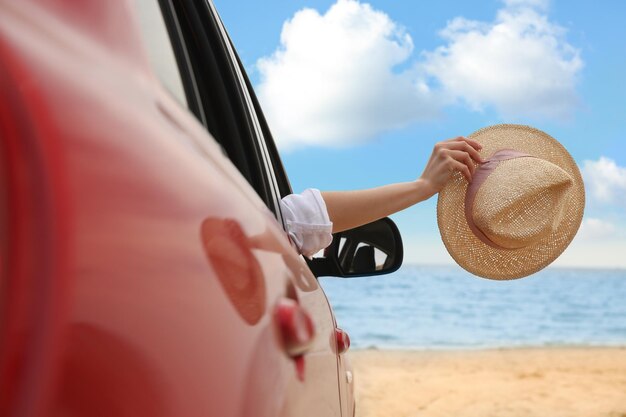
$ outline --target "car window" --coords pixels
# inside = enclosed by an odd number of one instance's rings
[[[265,142],[259,140],[260,133],[254,112],[248,103],[246,86],[240,81],[238,64],[232,57],[227,37],[221,29],[220,23],[209,2],[198,0],[162,0],[161,5],[181,71],[188,98],[192,98],[190,109],[204,125],[212,136],[221,146],[226,155],[272,211],[280,218],[277,200],[277,192],[273,182],[274,171],[268,166],[265,154]],[[193,91],[188,88],[189,80],[193,80]],[[198,101],[195,109],[193,100]]]
[[[242,100],[246,108],[250,115],[251,123],[254,127],[254,139],[262,154],[263,164],[269,173],[272,191],[275,199],[275,205],[274,209],[280,221],[282,222],[282,218],[279,201],[281,197],[291,194],[291,188],[278,153],[270,131],[261,109],[253,88],[247,75],[243,65],[229,36],[224,28],[218,13],[211,1],[208,0],[207,4],[212,8],[216,23],[222,30],[224,46],[230,54],[235,76],[242,91]]]
[[[188,107],[188,103],[186,97],[182,79],[169,35],[158,0],[135,0],[136,14],[138,18],[143,40],[150,62],[155,73],[161,82],[165,87],[183,106]]]
[[[135,0],[144,39],[154,71],[166,88],[184,105],[192,112],[221,146],[224,152],[274,213],[281,220],[279,198],[290,193],[291,190],[270,134],[249,81],[227,35],[223,30],[219,17],[210,2],[191,0]]]

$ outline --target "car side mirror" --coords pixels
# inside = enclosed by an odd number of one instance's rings
[[[367,276],[387,274],[395,271],[401,266],[403,259],[403,246],[400,233],[394,222],[387,217],[353,229],[333,234],[333,243],[324,252],[324,257],[308,260],[309,265],[316,277],[324,276],[353,277]]]

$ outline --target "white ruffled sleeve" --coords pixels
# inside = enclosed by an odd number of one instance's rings
[[[292,194],[285,197],[281,200],[281,210],[285,221],[288,234],[303,256],[310,257],[319,251],[327,247],[332,241],[332,223],[329,218],[328,212],[324,201],[319,190],[315,189],[308,189],[300,194]]]

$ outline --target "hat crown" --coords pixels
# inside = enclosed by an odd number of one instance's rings
[[[568,191],[574,182],[568,173],[553,163],[537,157],[519,157],[498,162],[496,167],[485,180],[476,194],[472,210],[472,216],[475,224],[490,241],[503,248],[516,249],[531,245],[548,236],[558,227],[568,200]]]

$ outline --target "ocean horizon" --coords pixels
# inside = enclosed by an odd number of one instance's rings
[[[493,281],[474,276],[455,265],[428,266],[424,265],[406,264],[394,274],[373,277],[353,278],[321,278],[321,283],[335,312],[338,326],[349,333],[353,349],[374,348],[378,349],[463,350],[529,347],[626,346],[626,269],[609,269],[550,267],[526,278],[508,281]]]

